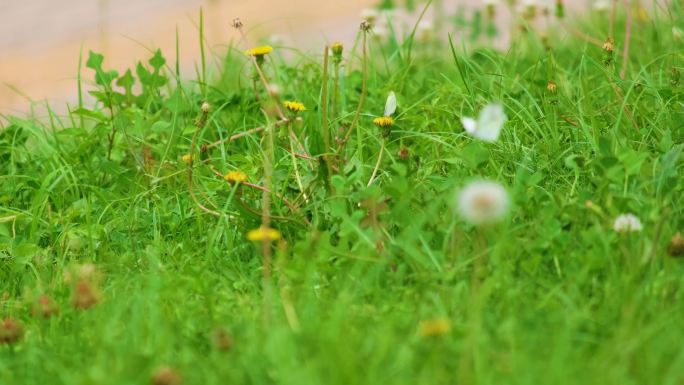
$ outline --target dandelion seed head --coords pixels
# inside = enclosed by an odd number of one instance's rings
[[[503,186],[496,182],[490,181],[475,181],[464,187],[457,195],[457,208],[458,212],[462,218],[471,223],[477,225],[492,223],[498,221],[507,214],[509,206],[509,198],[508,194]]]
[[[615,220],[613,224],[613,230],[618,233],[640,232],[643,228],[642,224],[638,217],[631,213],[619,215]]]

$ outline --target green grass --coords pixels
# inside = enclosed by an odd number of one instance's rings
[[[674,74],[682,69],[684,45],[671,34],[673,25],[683,28],[684,10],[675,3],[648,20],[635,20],[627,76],[619,78],[625,15],[617,14],[614,63],[606,64],[603,50],[574,37],[541,39],[532,32],[518,37],[504,54],[485,48],[462,50],[460,41],[381,42],[369,35],[367,97],[355,130],[341,152],[335,137],[353,122],[362,87],[362,43],[346,48],[338,105],[328,105],[331,149],[327,148],[321,121],[322,57],[277,47],[262,66],[266,76],[280,87],[281,98],[301,101],[308,107],[292,128],[313,160],[292,158],[286,126],[276,126],[273,102],[253,75],[253,66],[237,46],[217,62],[199,57],[198,82],[178,78],[177,66],[158,53],[124,75],[108,70],[104,58],[91,52],[82,76],[97,82],[77,86],[97,97],[98,103],[82,102],[66,116],[51,115],[47,121],[7,116],[0,120],[0,318],[19,320],[25,333],[20,341],[0,346],[0,384],[146,384],[160,366],[174,368],[187,384],[681,384],[684,379],[684,262],[666,254],[671,237],[684,228],[684,89]],[[506,185],[514,204],[508,217],[497,225],[475,229],[453,213],[456,190],[478,176]],[[255,185],[265,185],[272,167],[271,224],[284,238],[272,245],[272,278],[264,280],[263,246],[246,241],[246,233],[262,224],[262,190],[227,183],[211,171],[242,170]],[[488,101],[502,101],[509,119],[497,143],[478,142],[464,133],[459,117],[475,115]],[[99,293],[99,303],[85,310],[72,307],[76,277],[84,264],[95,264],[99,273],[79,278]],[[400,104],[388,137],[372,124],[393,89]],[[614,217],[629,211],[644,223],[644,231],[620,236],[611,229]],[[601,39],[607,35],[607,18],[593,13],[573,26]],[[60,312],[46,319],[32,313],[39,295],[51,296]],[[431,337],[419,333],[421,321],[447,319],[451,331]],[[198,202],[219,216],[201,210],[188,191],[188,167],[180,157],[194,152],[192,188]],[[201,152],[201,146],[259,127],[267,128]],[[230,350],[217,345],[218,330],[233,338]],[[384,150],[375,182],[368,186],[381,146]],[[556,94],[547,91],[548,79],[559,85]],[[206,99],[212,108],[205,116],[199,107]],[[329,101],[334,91],[331,62]]]

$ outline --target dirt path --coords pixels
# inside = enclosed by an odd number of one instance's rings
[[[251,30],[249,36],[264,37],[273,34],[287,36],[286,43],[312,45],[336,39],[348,39],[354,35],[360,10],[376,2],[372,0],[122,0],[26,0],[18,4],[14,1],[0,2],[0,114],[25,114],[33,107],[38,115],[44,114],[44,101],[49,101],[52,107],[63,112],[66,103],[76,103],[76,77],[81,46],[86,56],[89,49],[105,53],[105,66],[121,71],[134,65],[136,61],[149,56],[148,48],[161,48],[168,58],[174,58],[177,27],[179,31],[181,63],[192,72],[195,62],[200,59],[198,30],[199,6],[204,7],[207,39],[211,49],[219,49],[238,36],[229,26],[230,20],[239,16]],[[88,72],[83,78],[92,78]]]

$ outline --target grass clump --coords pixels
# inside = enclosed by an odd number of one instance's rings
[[[279,47],[232,47],[214,72],[203,64],[197,83],[183,80],[160,51],[122,75],[107,68],[104,56],[90,52],[86,65],[95,81],[89,92],[97,100],[92,107],[82,102],[65,117],[51,115],[49,121],[5,116],[0,129],[0,247],[1,265],[0,384],[224,384],[228,383],[283,384],[523,384],[543,382],[558,384],[672,384],[684,381],[683,273],[680,232],[684,226],[682,160],[684,90],[680,82],[682,40],[672,33],[684,12],[676,3],[639,21],[623,68],[624,32],[612,37],[610,61],[603,47],[578,38],[541,38],[531,30],[515,38],[505,54],[486,48],[459,50],[455,41],[405,39],[379,40],[365,21],[355,48],[334,43],[331,55],[287,57]],[[604,36],[607,21],[595,15],[578,22],[587,35]],[[620,11],[613,30],[624,28]]]

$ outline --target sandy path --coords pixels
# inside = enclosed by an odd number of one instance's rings
[[[160,48],[170,60],[174,59],[176,26],[179,31],[180,53],[183,66],[189,69],[187,76],[192,78],[193,64],[199,60],[198,32],[199,6],[204,7],[207,39],[211,49],[221,50],[226,43],[239,37],[229,26],[230,20],[238,15],[246,23],[252,37],[264,37],[275,34],[287,37],[287,44],[311,46],[335,39],[350,40],[355,32],[360,10],[376,3],[372,0],[92,0],[25,0],[21,3],[0,1],[0,113],[25,114],[33,105],[37,114],[44,114],[43,102],[47,100],[56,109],[63,112],[65,103],[74,103],[79,53],[82,45],[85,55],[89,49],[105,53],[105,66],[122,71],[134,65],[137,60],[149,57],[148,48]],[[93,75],[86,71],[83,78],[91,79]]]

